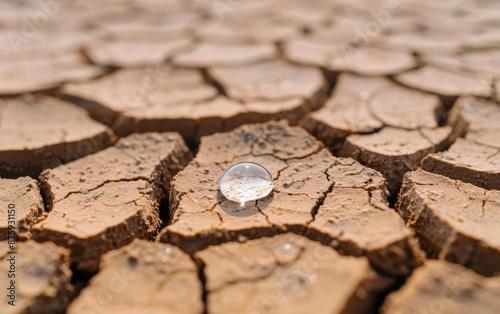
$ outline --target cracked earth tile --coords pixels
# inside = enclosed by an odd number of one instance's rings
[[[328,177],[334,182],[333,190],[328,193],[318,208],[313,220],[309,225],[307,233],[309,237],[323,243],[334,247],[344,254],[358,256],[368,256],[374,267],[385,273],[403,276],[408,275],[414,267],[420,265],[422,258],[421,253],[411,231],[405,227],[403,221],[387,206],[385,180],[381,174],[374,170],[363,166],[351,159],[339,158],[327,172]]]
[[[499,58],[500,49],[496,48],[494,49],[484,49],[469,51],[462,54],[457,57],[461,60],[464,70],[479,74],[480,75],[484,75],[498,79],[500,78],[500,56]],[[497,42],[497,47],[500,41],[500,37],[497,31],[494,38]],[[482,39],[477,34],[475,38],[477,40]],[[486,84],[487,80],[483,83]]]
[[[405,173],[416,169],[420,166],[422,159],[430,153],[432,153],[443,150],[449,146],[453,141],[455,137],[454,133],[451,127],[442,127],[434,129],[429,129],[407,130],[389,127],[385,127],[377,133],[365,135],[351,135],[347,137],[339,153],[341,156],[350,157],[359,161],[363,164],[380,172],[384,175],[388,182],[388,188],[391,193],[396,193],[399,189]]]
[[[70,248],[72,261],[78,269],[89,271],[95,270],[101,254],[129,243],[135,238],[150,238],[154,236],[161,223],[159,216],[159,203],[168,189],[171,178],[189,162],[189,153],[179,135],[174,133],[147,133],[133,135],[119,141],[116,145],[105,150],[59,167],[43,172],[41,176],[43,194],[50,211],[46,219],[34,225],[32,229],[33,237],[38,241],[52,241],[62,246]]]
[[[264,61],[272,59],[276,56],[277,52],[274,46],[270,44],[223,45],[208,43],[199,43],[185,52],[176,53],[171,62],[179,67],[200,68],[225,67],[240,66]]]
[[[422,162],[421,168],[426,171],[442,175],[454,179],[473,184],[485,189],[493,189],[500,190],[500,149],[482,145],[471,140],[465,139],[459,139],[446,151],[428,155]]]
[[[24,85],[17,87],[22,89],[22,86],[34,88],[33,91],[44,91],[58,86],[55,73],[63,74],[64,72],[57,72],[58,68],[52,68],[69,63],[73,59],[80,68],[88,67],[89,79],[107,72],[107,69],[103,69],[87,64],[86,60],[79,57],[82,46],[98,37],[95,31],[84,31],[70,26],[69,29],[61,30],[48,28],[39,33],[36,37],[15,49],[8,41],[8,34],[13,32],[5,29],[0,30],[0,40],[7,39],[6,44],[1,44],[0,53],[1,58],[0,63],[4,65],[18,65],[21,69],[34,63],[34,68],[51,69],[52,75],[42,80],[42,74],[35,74],[31,82],[25,81]],[[83,70],[81,80],[87,79]],[[73,78],[78,81],[80,77]],[[91,75],[92,71],[96,74]]]
[[[144,69],[126,69],[118,71],[92,82],[77,84],[66,84],[62,90],[66,97],[80,100],[80,104],[98,118],[114,119],[116,115],[130,109],[145,107],[151,102],[161,101],[166,104],[178,102],[212,99],[217,93],[213,88],[204,83],[204,79],[199,71],[173,68],[167,65],[148,67]]]
[[[240,6],[229,14],[224,15],[224,21],[230,23],[240,23],[243,21],[249,23],[256,20],[263,22],[269,23],[269,26],[275,25],[280,26],[295,26],[299,29],[327,24],[331,21],[332,15],[330,11],[332,4],[322,1],[311,3],[305,6],[301,2],[272,1],[274,2],[259,1],[255,1],[250,3],[245,3]]]
[[[466,266],[481,274],[490,275],[500,272],[500,240],[498,225],[500,221],[500,192],[493,190],[488,191],[467,183],[457,181],[421,170],[406,174],[398,201],[397,206],[398,211],[409,227],[414,229],[424,248],[430,257],[443,259]]]
[[[484,98],[489,98],[492,94],[491,81],[491,77],[481,75],[469,74],[444,70],[431,66],[424,66],[419,69],[396,75],[395,80],[408,87],[427,92],[440,96],[445,104],[450,105],[458,97],[462,95],[471,95]]]
[[[181,138],[176,133],[148,133],[146,134],[134,134],[117,142],[116,145],[97,153],[56,168],[43,172],[40,177],[43,191],[50,196],[47,205],[51,208],[53,204],[63,200],[72,194],[80,193],[84,194],[89,191],[93,191],[108,183],[141,180],[147,181],[166,190],[173,176],[189,162],[189,153]]]
[[[301,123],[308,131],[322,141],[334,152],[339,150],[344,140],[348,135],[362,133],[374,133],[385,125],[404,129],[437,128],[437,117],[442,110],[442,105],[437,97],[400,87],[384,78],[367,78],[349,74],[341,74],[333,94],[322,109],[308,115]]]
[[[236,312],[247,313],[267,312],[278,313],[303,313],[307,311],[318,313],[348,313],[368,311],[374,306],[374,299],[392,283],[391,279],[382,277],[373,271],[366,258],[343,257],[330,248],[296,235],[287,234],[268,238],[264,238],[243,243],[229,243],[211,247],[194,255],[203,264],[206,279],[207,299],[207,310],[211,313],[232,313]]]
[[[325,25],[317,27],[308,35],[290,39],[283,43],[283,49],[284,57],[289,60],[301,64],[305,64],[324,68],[331,71],[338,71],[340,67],[350,68],[348,71],[355,72],[366,75],[372,75],[378,71],[386,72],[396,68],[405,62],[406,57],[404,53],[397,53],[385,52],[375,48],[369,47],[365,47],[367,43],[364,40],[359,34],[358,30],[365,26],[365,22],[344,16],[346,8],[335,8],[334,11],[345,11],[337,17],[332,18],[334,21],[332,25]],[[396,58],[393,63],[398,63],[395,67],[391,64],[387,63],[377,67],[373,62],[378,59],[387,57],[389,54]],[[374,44],[378,42],[380,36],[375,35],[370,37],[370,43]],[[354,60],[360,64],[354,65]]]
[[[197,267],[190,257],[179,249],[168,244],[154,243],[143,240],[134,240],[130,245],[108,253],[103,256],[99,272],[91,280],[89,284],[71,304],[68,309],[67,314],[80,313],[162,313],[191,314],[203,312],[202,289]]]
[[[329,245],[336,241],[357,249],[345,250],[346,254],[365,255],[366,251],[374,262],[388,255],[387,251],[397,251],[400,264],[396,267],[379,267],[392,274],[405,275],[419,262],[420,258],[416,244],[398,216],[387,207],[385,181],[381,174],[363,166],[351,159],[335,158],[302,129],[287,126],[284,122],[247,125],[228,133],[222,133],[202,138],[197,157],[174,178],[170,192],[171,222],[159,235],[158,240],[176,244],[189,252],[194,252],[208,246],[229,241],[238,241],[289,232],[308,235],[316,239],[329,238]],[[226,200],[218,190],[217,182],[222,172],[229,166],[239,161],[254,161],[267,168],[275,179],[275,188],[269,196],[257,201],[248,202],[243,206]],[[375,221],[384,218],[387,226],[393,232],[381,235],[379,242],[374,245],[367,239],[381,228],[377,223],[372,225],[367,218],[362,226],[357,224],[356,219],[339,221],[332,226],[322,227],[322,221],[314,223],[316,215],[327,220],[332,216],[331,211],[338,211],[339,215],[349,215],[350,208],[340,206],[336,208],[322,207],[323,203],[337,187],[342,191],[347,188],[346,192],[354,191],[359,204],[358,219],[364,215],[363,209],[368,206]],[[359,234],[352,240],[328,228],[344,229],[345,233]],[[314,225],[314,232],[308,233],[310,223]],[[371,199],[367,196],[377,194]],[[382,243],[389,245],[385,248]]]
[[[308,170],[325,157],[317,155],[315,159],[305,163],[295,162],[297,181],[286,182],[280,175],[289,165],[287,161],[294,165],[293,159],[307,158],[320,150],[321,145],[301,129],[288,127],[285,123],[268,123],[241,127],[230,133],[223,133],[203,138],[197,156],[190,165],[175,178],[170,197],[172,223],[164,231],[160,236],[161,240],[171,241],[188,250],[197,250],[211,243],[222,242],[235,238],[260,236],[277,232],[269,221],[280,220],[279,215],[286,214],[286,208],[292,208],[292,200],[301,202],[302,206],[296,206],[294,222],[301,221],[298,225],[292,224],[292,214],[288,223],[280,228],[304,228],[307,222],[311,220],[311,211],[317,202],[306,194],[299,194],[306,190],[311,191],[314,185],[312,176],[307,179]],[[283,186],[283,190],[290,188],[290,193],[285,192],[281,195],[272,195],[273,201],[269,198],[260,201],[256,204],[251,202],[242,207],[223,198],[217,187],[217,180],[224,169],[236,161],[249,160],[265,165],[277,180],[276,185]],[[327,185],[325,172],[328,166],[325,162],[318,167],[323,187]],[[310,192],[319,197],[321,192]],[[266,216],[268,212],[273,214],[270,218]],[[195,242],[190,244],[186,239]],[[190,222],[197,221],[196,225]]]
[[[444,110],[438,97],[426,94],[401,87],[384,78],[366,78],[350,74],[343,74],[339,77],[337,85],[332,96],[323,108],[306,116],[301,123],[309,132],[322,141],[334,152],[338,153],[342,156],[351,157],[383,173],[388,181],[390,191],[395,192],[399,189],[403,174],[407,171],[414,170],[419,166],[421,161],[428,153],[438,151],[448,147],[459,134],[459,130],[451,127],[438,127],[438,116]]]
[[[249,101],[252,100],[275,100],[293,98],[302,98],[307,100],[311,109],[314,110],[321,106],[326,95],[327,83],[319,69],[295,65],[280,61],[269,61],[251,65],[229,68],[212,68],[208,70],[209,76],[223,87],[229,97],[236,99]]]
[[[467,130],[465,138],[486,146],[490,146],[494,148],[500,149],[500,141],[498,135],[500,132],[500,126],[497,121],[500,121],[500,109],[495,103],[472,97],[465,96],[458,99],[450,113],[449,121],[449,125],[454,125],[455,128]]]
[[[443,105],[440,100],[434,96],[403,88],[397,86],[393,86],[385,90],[374,96],[369,105],[371,112],[375,118],[379,120],[387,126],[395,127],[405,129],[434,128],[438,126],[437,120]]]
[[[340,54],[345,47],[338,43],[331,43],[309,38],[296,38],[298,39],[291,40],[284,43],[284,55],[286,59],[299,64],[314,66],[326,67],[332,55]]]
[[[86,18],[95,18],[103,13],[101,12],[82,12],[81,7],[78,13],[77,11],[67,7],[66,10],[52,17],[54,23],[49,23],[37,29],[36,36],[30,36],[29,40],[24,41],[20,38],[15,36],[21,25],[7,25],[3,23],[0,38],[0,54],[2,58],[0,62],[26,61],[45,60],[45,62],[66,56],[70,56],[77,57],[80,53],[81,47],[90,41],[96,38],[99,32],[94,29],[90,30],[86,24]],[[5,22],[5,17],[16,18],[18,22],[28,17],[23,15],[16,17],[13,13],[18,7],[13,10],[2,9],[6,14],[2,16],[2,21]],[[79,15],[72,18],[76,20],[71,21],[71,14]],[[62,21],[67,17],[68,21]],[[30,16],[37,11],[33,11]]]
[[[17,239],[27,239],[31,236],[30,231],[32,224],[41,216],[45,213],[42,200],[37,182],[29,177],[22,177],[17,179],[4,179],[0,178],[0,205],[3,209],[0,213],[0,240],[7,240],[9,233],[9,218],[14,217],[15,221],[14,229]]]
[[[421,57],[423,62],[427,65],[432,67],[437,68],[448,71],[465,71],[464,66],[463,60],[456,53],[451,55],[426,55]]]
[[[239,21],[239,23],[225,23],[222,21],[212,20],[203,24],[199,24],[195,32],[197,36],[206,42],[225,44],[246,43],[273,43],[280,42],[286,39],[296,37],[300,35],[300,28],[294,25],[282,25],[268,22],[264,23],[256,23],[253,21]]]
[[[190,40],[186,39],[178,39],[158,41],[149,40],[126,40],[116,41],[107,40],[95,41],[84,49],[92,62],[99,65],[119,67],[127,68],[128,67],[144,67],[150,65],[156,65],[161,63],[173,56],[176,52],[181,51],[189,47]]]
[[[46,90],[55,88],[66,82],[73,82],[84,81],[98,76],[104,73],[104,69],[85,63],[82,57],[75,53],[58,56],[50,58],[35,60],[6,60],[0,61],[0,95],[13,95]]]
[[[311,29],[319,26],[328,24],[332,22],[332,16],[330,10],[332,6],[328,3],[323,2],[311,3],[306,7],[302,5],[290,6],[291,3],[283,2],[280,7],[275,7],[274,10],[275,15],[268,18],[273,23],[281,25],[296,25],[302,29],[306,28]]]
[[[405,51],[411,53],[415,53],[426,56],[440,55],[451,55],[461,51],[461,43],[459,39],[449,34],[428,31],[426,32],[417,32],[398,34],[384,37],[384,39],[380,45],[389,49],[400,51]]]
[[[117,13],[110,11],[103,17],[92,21],[92,24],[98,27],[108,37],[122,41],[126,41],[132,39],[146,39],[160,41],[164,41],[174,37],[187,37],[191,33],[193,28],[202,20],[200,13],[194,11],[183,10],[179,8],[170,11],[169,7],[174,2],[170,0],[168,4],[164,3],[160,6],[159,3],[135,3],[134,5],[143,6],[139,10],[127,8],[125,12]],[[166,12],[158,13],[166,9]],[[98,10],[97,7],[92,10]],[[146,11],[153,10],[150,12]]]
[[[153,104],[146,108],[139,108],[135,110],[131,110],[127,116],[123,116],[118,119],[115,125],[118,134],[133,132],[145,132],[158,130],[167,131],[177,131],[191,143],[198,140],[202,136],[231,130],[238,126],[249,123],[265,122],[271,120],[287,119],[295,124],[299,118],[310,111],[306,101],[299,98],[265,101],[251,101],[245,102],[235,101],[226,97],[221,96],[204,102],[189,104],[175,104],[175,107],[170,107],[159,104]]]
[[[334,152],[338,151],[346,137],[352,134],[361,133],[371,133],[383,127],[383,123],[377,119],[373,117],[366,103],[362,103],[356,104],[357,100],[353,99],[334,100],[330,99],[322,109],[309,114],[299,123],[312,134],[321,141]]]
[[[371,47],[358,48],[350,45],[349,42],[353,37],[348,37],[344,43],[342,37],[335,40],[325,41],[313,36],[312,38],[298,38],[285,43],[284,48],[284,54],[287,59],[296,63],[317,66],[324,68],[329,71],[338,72],[346,71],[368,76],[378,76],[395,74],[413,68],[417,65],[415,60],[412,55],[407,53],[387,50]]]
[[[55,167],[59,165],[95,152],[105,148],[114,143],[116,139],[112,131],[107,127],[91,119],[86,112],[73,105],[48,96],[37,95],[10,99],[0,105],[0,174],[5,177],[15,177],[25,175],[37,176],[42,170]]]
[[[167,132],[174,131],[180,133],[190,144],[204,135],[231,130],[242,124],[269,121],[267,120],[287,119],[294,122],[310,111],[307,100],[297,97],[282,99],[237,101],[222,96],[218,96],[215,88],[205,83],[200,72],[195,70],[177,69],[162,66],[154,68],[122,70],[96,81],[88,83],[67,85],[64,89],[66,98],[85,108],[96,118],[113,121],[112,126],[116,133],[122,136],[137,132]]]
[[[135,121],[134,114],[153,106],[163,107],[165,111],[174,110],[181,104],[190,104],[211,99],[217,95],[217,91],[212,87],[204,83],[201,73],[195,70],[174,69],[168,66],[157,66],[144,69],[130,69],[118,71],[112,74],[91,82],[79,84],[68,84],[62,89],[66,98],[85,108],[97,119],[107,119],[114,123],[113,128],[121,135],[129,135],[140,121]],[[120,120],[131,119],[136,122],[129,125],[120,125]],[[168,123],[156,123],[165,128],[169,128]],[[159,129],[156,131],[173,131]],[[163,121],[159,119],[155,121]]]
[[[476,75],[481,84],[481,88],[486,89],[491,79],[496,80],[500,79],[500,59],[498,56],[500,49],[496,48],[497,49],[487,49],[473,50],[454,55],[447,55],[425,56],[424,61],[429,65],[447,70],[452,72],[457,70],[470,73],[472,75]],[[482,36],[484,36],[482,39],[486,39],[485,37],[490,36],[497,40],[500,44],[500,36],[497,32],[490,35],[486,34],[471,34],[472,39],[480,41]]]
[[[444,314],[465,313],[470,314],[479,313],[496,314],[500,305],[498,297],[500,293],[500,278],[485,278],[461,266],[440,261],[427,261],[424,266],[416,270],[413,274],[399,290],[390,294],[386,300],[381,310],[382,314],[403,313],[423,313],[437,311]]]
[[[465,36],[463,45],[468,49],[481,51],[483,49],[487,49],[493,47],[500,48],[500,34],[493,29],[484,30],[484,31],[480,33],[475,33],[469,34]]]
[[[371,18],[370,13],[367,8],[360,5],[348,5],[337,3],[328,9],[333,11],[331,14],[334,18],[331,25],[324,25],[313,30],[312,37],[320,41],[333,43],[338,42],[349,43],[355,46],[366,46],[367,42],[360,35],[358,30],[366,26],[366,22],[365,18]],[[370,43],[377,43],[380,37],[380,34],[373,34],[370,39]]]
[[[327,69],[332,71],[339,72],[345,71],[352,72],[367,76],[379,76],[395,74],[409,70],[417,66],[417,63],[414,57],[409,53],[393,51],[371,47],[358,48],[354,47],[350,47],[343,52],[342,54],[333,56],[328,63]]]
[[[17,254],[10,254],[7,252],[0,252],[0,269],[7,279],[10,264],[9,258],[15,255],[15,278],[13,277],[4,281],[7,289],[7,284],[11,279],[16,281],[15,288],[16,295],[15,306],[9,305],[8,290],[1,296],[0,312],[5,314],[30,313],[38,314],[49,313],[63,313],[69,301],[69,297],[73,288],[70,282],[71,274],[67,250],[57,246],[52,243],[39,243],[32,241],[17,244],[16,250]],[[8,247],[7,242],[0,242],[1,248]]]

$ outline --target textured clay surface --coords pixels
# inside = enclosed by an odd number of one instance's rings
[[[0,212],[0,240],[7,240],[10,236],[14,236],[18,239],[26,239],[31,236],[30,231],[31,226],[45,213],[42,199],[37,181],[27,177],[23,177],[16,179],[0,179],[0,205],[2,209]]]
[[[188,314],[202,313],[203,309],[202,296],[202,288],[198,273],[198,269],[190,257],[177,248],[167,244],[154,243],[143,240],[134,240],[131,244],[114,251],[108,253],[103,256],[99,272],[71,305],[66,313],[163,313]]]
[[[14,177],[25,175],[37,176],[43,169],[55,167],[59,165],[103,149],[113,144],[116,140],[115,136],[109,128],[91,119],[85,111],[72,104],[51,97],[39,95],[31,95],[18,98],[9,99],[0,105],[0,175],[4,177]]]
[[[320,107],[326,95],[327,83],[319,70],[314,68],[290,64],[282,61],[269,61],[256,64],[238,67],[228,68],[211,68],[208,72],[209,76],[223,87],[227,95],[235,99],[250,101],[251,100],[279,100],[299,97],[307,100],[311,109],[316,109]]]
[[[118,71],[99,80],[86,83],[66,85],[64,89],[65,97],[85,108],[96,118],[110,122],[116,133],[121,136],[137,132],[141,133],[154,131],[165,132],[175,131],[179,133],[190,143],[204,135],[231,130],[240,125],[247,123],[263,122],[268,120],[287,119],[294,122],[312,109],[304,94],[292,94],[282,99],[262,99],[234,100],[218,94],[215,88],[205,83],[200,72],[196,70],[176,69],[164,66],[141,69],[130,69]],[[314,69],[302,70],[312,75],[317,79],[320,89],[324,83],[319,73]]]
[[[91,65],[86,63],[84,59],[76,53],[68,53],[61,55],[53,55],[49,56],[45,59],[22,58],[11,60],[7,58],[0,61],[0,95],[15,95],[30,92],[42,91],[55,88],[67,82],[73,82],[84,81],[98,76],[104,73],[104,69]],[[50,41],[50,38],[45,39]]]
[[[340,74],[334,92],[323,108],[308,115],[301,123],[308,131],[326,144],[328,148],[342,156],[354,158],[363,164],[379,171],[387,178],[390,193],[397,193],[401,184],[402,177],[405,172],[414,170],[419,166],[422,159],[429,153],[442,150],[449,146],[460,133],[452,127],[439,127],[439,117],[443,109],[441,102],[438,97],[401,87],[385,78],[368,78],[350,74]]]
[[[5,280],[4,283],[9,283],[11,279],[15,281],[15,306],[9,305],[7,301],[12,301],[7,296],[10,291],[6,285],[6,290],[1,297],[0,312],[5,314],[22,313],[34,313],[38,314],[51,313],[63,313],[63,309],[68,305],[70,294],[73,288],[70,282],[72,273],[69,267],[69,252],[65,249],[57,246],[53,243],[39,243],[32,241],[17,244],[15,250],[16,253],[11,253],[11,250],[3,250],[9,247],[6,241],[1,241],[0,244],[2,248],[0,252],[0,271],[4,272],[6,279],[13,261],[15,265],[14,277],[10,277],[9,281]]]
[[[41,1],[0,1],[0,261],[1,313],[134,313],[264,314],[343,313],[498,313],[500,281],[500,0],[399,1],[291,0],[254,1],[234,0],[45,0]],[[253,188],[255,193],[267,189],[257,201],[228,200],[219,189],[220,177],[232,164],[252,161],[266,168],[274,180]],[[8,248],[16,239],[17,307],[7,306],[10,264]],[[232,178],[247,185],[260,180],[253,177]],[[246,194],[237,183],[220,188]]]
[[[424,266],[416,270],[401,289],[389,295],[382,308],[382,313],[413,313],[438,311],[445,314],[462,313],[472,314],[477,313],[485,313],[492,314],[497,313],[500,302],[498,298],[500,291],[500,278],[485,278],[461,266],[440,261],[428,261]]]
[[[153,238],[160,226],[159,204],[163,196],[167,192],[171,178],[189,162],[189,154],[179,134],[167,133],[147,133],[130,136],[121,140],[114,146],[95,154],[45,172],[41,175],[43,195],[50,212],[44,220],[33,226],[33,237],[38,241],[52,241],[62,246],[71,248],[72,263],[79,269],[91,271],[96,269],[101,254],[129,243],[135,238]]]
[[[470,184],[420,170],[406,173],[397,205],[397,210],[406,222],[408,226],[414,229],[423,247],[427,252],[429,257],[439,258],[464,265],[483,275],[492,275],[500,271],[500,231],[498,227],[500,220],[500,192],[495,190],[485,190]]]
[[[181,172],[174,179],[170,193],[171,223],[159,235],[162,241],[173,243],[188,251],[196,251],[211,244],[255,238],[287,232],[305,234],[340,249],[346,254],[359,256],[366,255],[375,266],[390,274],[403,275],[420,263],[420,254],[412,235],[394,211],[388,207],[386,198],[387,192],[384,178],[377,172],[361,165],[352,159],[336,158],[323,149],[322,145],[301,129],[275,122],[271,123],[243,126],[229,133],[223,133],[203,138],[196,158]],[[226,200],[217,189],[218,177],[226,167],[242,160],[257,162],[267,168],[275,179],[275,187],[272,193],[261,200],[248,202],[244,206]],[[389,256],[395,257],[395,264],[390,265],[383,260]],[[385,221],[386,226],[380,226],[379,220]]]
[[[500,190],[500,156],[500,149],[479,144],[474,141],[465,139],[459,139],[447,151],[435,154],[429,154],[422,162],[422,169],[465,182],[471,183],[483,188]]]
[[[200,260],[206,273],[207,311],[211,313],[231,313],[235,312],[248,313],[303,313],[307,311],[318,313],[346,313],[369,312],[377,295],[385,290],[391,283],[391,279],[382,277],[372,270],[366,258],[342,257],[331,248],[296,235],[287,234],[240,243],[228,243],[211,247],[195,254],[195,259]]]

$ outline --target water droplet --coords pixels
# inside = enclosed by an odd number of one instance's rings
[[[244,205],[245,202],[264,198],[271,192],[274,187],[274,182],[272,177],[268,170],[258,164],[250,162],[241,162],[230,167],[223,173],[219,181],[219,188],[221,192],[228,200],[239,203]]]
[[[165,252],[167,253],[165,254],[170,254],[172,250],[170,249],[172,248],[166,248]]]

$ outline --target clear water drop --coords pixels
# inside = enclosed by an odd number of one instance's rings
[[[219,188],[221,192],[228,200],[239,203],[244,206],[245,202],[264,198],[274,189],[274,182],[272,176],[267,169],[253,162],[241,162],[229,167],[222,175],[219,181]]]

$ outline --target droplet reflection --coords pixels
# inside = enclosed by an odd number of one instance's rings
[[[228,200],[239,203],[241,207],[244,207],[246,202],[261,199],[267,196],[271,192],[274,187],[274,182],[270,173],[263,167],[255,163],[249,162],[244,162],[233,165],[224,172],[219,181],[219,188],[221,192]]]

